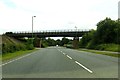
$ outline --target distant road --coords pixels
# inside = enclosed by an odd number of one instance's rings
[[[12,60],[8,62],[3,63],[2,67],[3,73],[3,78],[117,78],[118,76],[118,58],[108,56],[104,55],[95,54],[81,51],[59,47],[51,47],[47,48],[44,48],[34,52],[28,55],[26,55],[22,57]]]

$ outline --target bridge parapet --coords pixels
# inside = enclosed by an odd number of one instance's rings
[[[33,31],[33,33],[45,33],[54,32],[84,32],[92,30],[90,29],[76,29],[78,30],[74,29],[69,29],[67,30],[43,30],[37,31]],[[24,33],[28,34],[26,33],[32,33],[31,31],[19,31],[15,32],[11,32],[16,34],[19,33],[19,34],[21,33],[24,34],[22,33],[26,34]]]
[[[32,37],[32,35],[35,36],[40,38],[45,37],[77,37],[75,36],[80,37],[86,33],[87,33],[91,30],[89,29],[76,29],[78,30],[72,29],[68,29],[70,30],[44,30],[38,31],[34,31],[33,34],[31,33],[33,32],[27,31],[13,32],[6,32],[6,35],[17,38],[26,37]]]

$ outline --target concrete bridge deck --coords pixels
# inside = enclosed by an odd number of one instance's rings
[[[48,30],[36,31],[32,32],[34,33],[25,31],[17,32],[6,32],[5,34],[12,37],[18,38],[25,37],[30,37],[28,38],[32,37],[32,33],[35,38],[35,36],[40,38],[45,37],[77,37],[75,36],[80,37],[86,33],[87,33],[91,30],[90,29],[86,29],[84,30],[80,29],[74,30],[76,29],[70,29],[68,30]]]

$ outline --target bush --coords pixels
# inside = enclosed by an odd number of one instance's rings
[[[85,48],[91,49],[95,49],[96,44],[93,44],[95,43],[91,40],[87,45]]]
[[[105,50],[107,46],[106,44],[101,44],[99,45],[98,45],[94,48],[97,50]]]
[[[48,45],[46,43],[42,43],[41,46],[43,48],[48,47]]]
[[[72,48],[73,50],[73,45],[71,44],[67,44],[66,47],[68,48]]]
[[[97,45],[95,48],[95,49],[100,50],[111,51],[115,51],[116,52],[120,51],[119,48],[120,45],[116,44],[99,44],[101,45]]]
[[[31,50],[35,48],[34,47],[33,44],[27,44],[26,46],[27,50]]]
[[[31,43],[31,40],[29,40],[25,43],[19,41],[13,38],[5,36],[3,36],[3,40],[2,43],[3,41],[2,46],[2,54],[11,53],[16,52],[14,51],[24,50],[28,50],[26,49],[30,50],[34,49],[34,47]]]

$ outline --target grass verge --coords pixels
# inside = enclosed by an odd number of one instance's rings
[[[84,51],[93,53],[105,55],[109,56],[116,57],[120,58],[120,54],[118,53],[113,53],[109,52],[105,51],[107,52],[103,51],[105,52],[96,50],[83,49],[79,49],[77,50]]]
[[[34,50],[29,50],[21,51],[17,51],[13,53],[9,53],[2,55],[2,61],[4,61],[12,59],[16,57],[22,56],[23,55],[28,54],[37,50],[39,49],[32,49]]]
[[[95,49],[97,50],[101,50],[110,51],[116,52],[120,51],[119,46],[120,48],[120,45],[118,44],[114,44],[110,43],[112,44],[103,44],[97,45]]]

